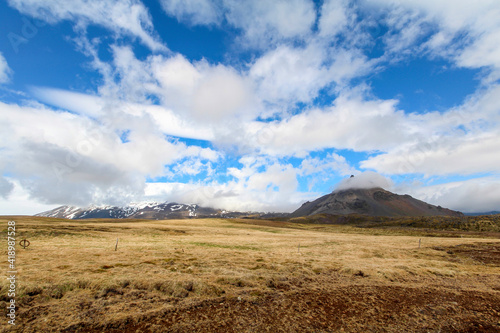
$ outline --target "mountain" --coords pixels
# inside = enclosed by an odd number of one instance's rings
[[[39,216],[74,219],[101,218],[130,218],[153,219],[172,219],[191,218],[196,217],[200,218],[207,217],[233,217],[246,215],[244,213],[232,212],[228,212],[224,210],[218,210],[199,206],[195,204],[162,203],[152,202],[146,202],[142,203],[134,203],[123,207],[115,206],[100,206],[92,205],[88,207],[63,206],[35,215]]]
[[[318,214],[344,215],[351,214],[362,214],[372,216],[386,216],[390,217],[411,216],[464,216],[461,212],[451,210],[437,206],[432,205],[416,199],[408,195],[398,195],[378,187],[367,189],[347,189],[335,191],[329,194],[319,198],[314,201],[305,203],[298,209],[291,214],[290,217],[308,216]]]

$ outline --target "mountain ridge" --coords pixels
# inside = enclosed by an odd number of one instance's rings
[[[34,216],[74,219],[107,218],[116,218],[120,219],[129,218],[152,219],[177,219],[218,217],[222,218],[243,217],[251,216],[254,217],[269,217],[284,216],[284,213],[243,212],[231,211],[200,206],[196,204],[183,204],[175,202],[166,202],[162,203],[154,202],[141,202],[139,203],[132,203],[125,206],[99,205],[91,205],[87,207],[69,206],[61,206],[54,209],[37,214]]]

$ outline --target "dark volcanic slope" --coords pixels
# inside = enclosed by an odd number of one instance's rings
[[[380,188],[373,188],[371,189],[350,189],[335,191],[312,202],[306,202],[301,207],[291,214],[291,217],[307,216],[311,215],[320,214],[344,215],[349,214],[364,214],[372,216],[462,216],[462,213],[437,206],[432,205],[416,199],[408,195],[398,195]]]

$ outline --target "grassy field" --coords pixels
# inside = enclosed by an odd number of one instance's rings
[[[148,220],[73,220],[18,216],[0,218],[1,239],[6,240],[8,220],[16,221],[16,239],[29,239],[31,245],[26,249],[16,246],[17,283],[16,288],[16,326],[7,325],[8,280],[2,279],[0,285],[0,310],[3,320],[0,324],[0,332],[326,332],[346,331],[355,332],[377,331],[384,332],[420,331],[445,332],[500,332],[500,241],[497,234],[463,231],[444,234],[440,231],[388,228],[358,228],[347,226],[258,220],[214,219],[153,221]],[[7,272],[7,243],[3,241],[2,271]]]

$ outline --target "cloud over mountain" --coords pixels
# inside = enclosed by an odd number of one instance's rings
[[[363,189],[382,188],[387,190],[392,188],[393,184],[391,180],[379,174],[369,171],[367,171],[345,179],[344,179],[337,184],[335,191],[339,191],[347,189]]]

